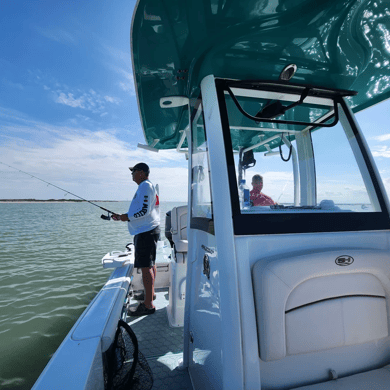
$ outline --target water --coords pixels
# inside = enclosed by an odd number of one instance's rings
[[[108,278],[112,270],[103,270],[100,259],[108,252],[115,250],[125,250],[125,245],[132,241],[127,229],[127,223],[101,220],[99,209],[84,202],[70,203],[0,203],[0,388],[18,390],[30,389],[53,354],[80,315]],[[101,206],[118,213],[127,212],[129,202],[103,202]],[[160,204],[162,236],[164,236],[165,212],[183,203],[164,202]]]

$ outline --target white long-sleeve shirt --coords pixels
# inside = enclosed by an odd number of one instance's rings
[[[154,186],[148,179],[140,183],[131,203],[127,214],[129,219],[128,228],[130,234],[134,235],[152,230],[160,224],[160,217],[157,203],[157,192]]]

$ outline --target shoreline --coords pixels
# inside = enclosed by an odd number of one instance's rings
[[[13,200],[9,199],[0,199],[0,203],[89,203],[88,201],[76,200],[63,200],[59,199],[49,200],[26,199],[17,199]],[[89,202],[97,202],[101,203],[108,202],[120,202],[122,201],[112,200],[92,200]]]
[[[26,199],[0,199],[0,204],[3,203],[58,203],[87,203],[91,202],[95,203],[120,202],[131,202],[131,200],[92,200],[88,202],[89,201],[75,200],[64,200],[58,199],[48,200]],[[187,204],[187,202],[185,201],[164,201],[164,203],[174,203]]]

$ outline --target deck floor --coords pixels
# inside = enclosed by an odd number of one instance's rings
[[[170,327],[167,315],[167,306],[169,302],[168,289],[162,290],[156,292],[157,297],[154,303],[157,310],[153,315],[138,317],[127,317],[127,321],[133,330],[137,337],[140,350],[147,360],[153,374],[154,382],[152,390],[193,390],[187,369],[179,368],[179,363],[183,357],[183,327],[177,328]],[[138,301],[131,299],[129,307],[133,310],[138,305]]]

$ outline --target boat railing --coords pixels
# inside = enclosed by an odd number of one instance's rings
[[[103,354],[110,346],[114,339],[118,321],[121,317],[131,280],[134,264],[134,255],[132,259],[114,270],[106,283],[85,310],[68,334],[39,377],[33,388],[35,390],[54,388],[59,389],[88,390],[104,390]]]

